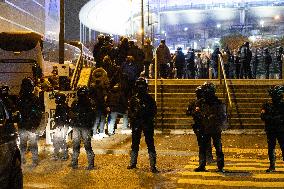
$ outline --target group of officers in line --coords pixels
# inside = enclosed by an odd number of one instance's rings
[[[196,135],[199,147],[199,167],[193,170],[197,172],[202,172],[206,171],[205,167],[207,163],[213,162],[212,154],[211,139],[216,150],[217,162],[217,171],[224,173],[224,154],[222,150],[221,131],[227,128],[227,124],[226,120],[227,118],[225,105],[215,96],[216,87],[211,83],[206,83],[196,88],[196,100],[190,102],[187,111],[187,115],[192,116],[194,121],[192,127]],[[265,130],[267,137],[268,153],[270,165],[266,172],[274,172],[276,159],[275,152],[276,140],[279,143],[282,154],[282,158],[284,162],[284,102],[283,100],[284,86],[280,85],[277,85],[270,88],[268,91],[271,100],[263,104],[261,110],[261,118],[265,123]]]
[[[65,94],[59,92],[55,94],[55,98],[56,108],[54,118],[56,128],[53,138],[54,153],[52,158],[55,160],[67,160],[69,155],[66,140],[68,128],[72,126],[72,140],[73,150],[70,167],[74,169],[78,169],[78,159],[80,151],[80,145],[82,140],[86,151],[88,162],[87,170],[91,170],[95,169],[94,162],[95,155],[92,149],[91,141],[96,107],[94,107],[89,96],[90,90],[87,86],[78,87],[76,100],[69,107],[67,103]],[[14,118],[10,121],[18,124],[20,142],[19,146],[21,154],[21,160],[23,164],[27,164],[25,156],[28,148],[32,154],[32,167],[37,166],[39,162],[38,149],[38,144],[40,128],[44,107],[40,102],[39,97],[34,94],[35,84],[31,78],[24,78],[21,84],[21,88],[15,105],[9,95],[9,86],[1,87],[0,97],[8,109],[10,116]],[[148,149],[150,164],[150,168],[151,172],[155,173],[159,172],[156,167],[156,153],[154,143],[154,120],[157,110],[155,101],[148,93],[148,84],[144,78],[138,78],[135,83],[134,91],[129,101],[129,113],[130,123],[132,130],[132,140],[130,164],[126,169],[132,169],[136,168],[140,141],[143,130]]]
[[[60,92],[55,95],[56,103],[55,118],[56,130],[53,141],[54,147],[54,159],[62,158],[64,160],[68,160],[68,151],[66,141],[67,128],[71,125],[73,132],[72,142],[73,146],[73,152],[70,166],[74,169],[78,169],[78,159],[80,151],[80,144],[82,139],[87,155],[88,163],[87,170],[95,169],[94,162],[95,155],[92,149],[91,143],[94,109],[89,97],[89,89],[86,85],[77,89],[77,97],[70,108],[66,102],[66,96]],[[211,142],[211,138],[216,151],[218,172],[224,172],[224,154],[222,150],[221,134],[223,130],[227,128],[227,122],[226,106],[216,95],[216,88],[214,84],[207,82],[196,88],[196,100],[190,102],[186,114],[193,117],[194,123],[192,127],[196,135],[199,147],[199,166],[193,171],[200,172],[206,171],[205,164],[213,161]],[[32,154],[32,165],[37,166],[39,161],[38,154],[38,128],[40,124],[43,108],[38,98],[33,92],[35,86],[31,78],[23,78],[20,93],[17,100],[17,104],[13,105],[12,101],[9,98],[7,87],[1,87],[1,98],[5,105],[8,109],[11,116],[16,118],[13,121],[18,123],[22,163],[26,164],[25,154],[27,150],[27,144],[29,140],[29,148]],[[136,169],[140,141],[142,132],[143,131],[148,149],[151,172],[155,173],[159,172],[156,167],[156,152],[154,142],[154,119],[157,112],[156,102],[148,93],[148,84],[144,78],[139,78],[135,83],[135,89],[129,101],[129,115],[132,132],[132,140],[129,169]],[[261,118],[265,123],[265,130],[267,135],[268,151],[270,165],[266,172],[271,172],[275,171],[275,147],[277,139],[282,151],[282,156],[284,161],[284,103],[283,98],[284,86],[278,85],[270,88],[268,92],[272,100],[263,104],[261,111]],[[63,157],[59,156],[59,149],[62,149]],[[17,117],[13,112],[17,111]]]

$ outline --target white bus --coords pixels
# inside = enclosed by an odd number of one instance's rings
[[[44,37],[38,33],[32,32],[22,31],[24,32],[4,32],[0,33],[0,85],[8,85],[10,88],[10,93],[13,95],[18,95],[20,90],[20,85],[23,78],[28,77],[32,77],[36,82],[41,76],[46,77],[50,76],[55,65],[59,66],[59,45],[58,41],[44,39]],[[89,50],[87,49],[81,44],[81,48],[76,46],[65,43],[65,53],[64,62],[69,66],[70,79],[75,79],[73,76],[77,70],[79,64],[85,64],[87,61],[92,63],[87,66],[94,66],[93,58]]]

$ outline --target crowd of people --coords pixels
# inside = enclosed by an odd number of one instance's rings
[[[130,41],[126,38],[122,37],[118,45],[116,45],[109,36],[104,36],[102,35],[98,37],[98,41],[94,46],[94,56],[98,67],[103,67],[111,76],[113,72],[107,69],[110,69],[109,64],[113,64],[119,67],[123,65],[127,56],[133,56],[132,60],[136,66],[134,70],[135,74],[138,75],[142,73],[146,78],[154,78],[154,73],[155,63],[157,63],[157,70],[158,78],[171,79],[202,79],[211,78],[213,79],[218,77],[218,67],[220,63],[219,55],[221,55],[224,64],[224,68],[227,78],[236,79],[276,78],[276,73],[281,80],[282,76],[283,56],[283,47],[273,48],[264,47],[260,48],[252,47],[249,42],[246,42],[237,49],[229,49],[228,47],[221,49],[217,47],[212,51],[202,51],[188,48],[186,54],[180,46],[172,54],[164,39],[162,39],[156,49],[151,45],[151,41],[147,39],[145,44],[141,48],[135,45],[134,41]],[[103,64],[105,55],[109,56],[108,65]],[[155,57],[158,60],[155,62]]]
[[[168,70],[168,74],[164,78],[193,79],[202,79],[211,78],[213,79],[218,78],[218,67],[220,63],[219,54],[223,61],[224,66],[224,70],[227,78],[232,79],[256,79],[262,77],[268,79],[272,77],[277,78],[273,75],[278,75],[280,80],[282,78],[283,54],[283,48],[273,49],[271,50],[268,48],[259,49],[255,48],[251,51],[249,42],[246,42],[238,49],[231,50],[227,48],[223,49],[217,48],[212,52],[197,52],[193,49],[188,49],[187,54],[183,53],[182,48],[177,48],[176,52],[171,57],[170,61],[172,62],[167,66]]]

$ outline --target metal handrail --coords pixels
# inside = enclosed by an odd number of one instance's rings
[[[155,87],[155,96],[154,94],[155,98],[155,101],[157,101],[157,74],[158,76],[157,71],[157,58],[156,49],[154,53],[155,53],[155,60],[154,65],[155,63],[154,68],[155,66],[154,71],[155,69],[154,73],[155,77],[154,75],[155,79],[155,83],[154,83],[155,85],[154,89]]]
[[[224,64],[221,54],[219,54],[220,65],[224,79],[224,81],[226,89],[227,97],[228,95],[229,106],[232,107],[232,104],[231,97],[228,85],[225,71],[224,66]],[[219,73],[220,81],[222,81],[221,73],[220,75]]]
[[[284,69],[283,71],[284,67],[284,54],[282,54],[282,60],[281,58],[282,62],[282,70],[279,71],[282,71],[279,75],[283,76],[281,77],[283,80],[284,76]]]
[[[71,80],[71,84],[69,85],[71,85],[71,89],[74,90],[75,90],[75,82],[77,81],[77,77],[78,77],[79,72],[78,70],[82,67],[78,67],[81,66],[80,63],[83,63],[82,58],[82,52],[81,52],[76,64],[76,69],[75,67],[74,73]]]

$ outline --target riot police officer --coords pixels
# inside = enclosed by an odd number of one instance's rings
[[[13,118],[13,113],[15,113],[16,109],[15,104],[11,98],[10,99],[9,92],[9,86],[5,85],[0,88],[0,97],[2,100],[4,104],[8,110],[8,112],[10,117]],[[11,121],[13,120],[11,118]]]
[[[78,89],[77,93],[77,97],[78,99],[73,102],[71,106],[71,118],[73,133],[73,152],[72,157],[71,166],[74,170],[78,168],[78,159],[80,151],[80,144],[81,138],[82,138],[87,155],[88,161],[88,165],[87,170],[91,170],[94,169],[94,158],[95,156],[92,149],[91,143],[92,131],[94,112],[92,108],[91,101],[89,97],[89,91],[88,87],[84,86]]]
[[[225,172],[223,168],[224,166],[224,155],[222,150],[221,135],[222,130],[225,128],[227,118],[225,105],[221,102],[215,94],[216,90],[214,83],[206,83],[202,85],[203,91],[203,98],[197,104],[195,109],[195,113],[201,117],[201,127],[204,131],[203,135],[201,139],[201,144],[199,150],[199,167],[193,171],[200,172],[205,171],[207,150],[210,147],[208,146],[212,137],[214,147],[215,147],[216,151],[218,172]]]
[[[31,78],[25,78],[22,80],[20,92],[17,105],[17,108],[19,112],[19,121],[18,126],[19,124],[20,142],[20,148],[23,165],[26,161],[25,159],[25,155],[27,148],[27,144],[29,140],[30,148],[32,155],[32,165],[37,167],[38,163],[38,143],[39,135],[37,130],[40,124],[41,120],[43,107],[41,105],[39,98],[33,93],[34,89],[34,83]]]
[[[270,162],[270,165],[266,172],[271,172],[275,171],[275,152],[276,140],[277,140],[280,146],[282,153],[282,157],[284,161],[284,126],[283,128],[284,122],[284,103],[282,99],[283,95],[282,94],[284,91],[284,86],[276,85],[278,86],[271,87],[268,92],[272,100],[271,102],[267,102],[263,104],[261,111],[261,118],[265,123],[265,131],[267,136],[268,150],[268,154]]]
[[[60,92],[55,95],[55,99],[56,107],[54,118],[55,124],[55,132],[53,136],[54,156],[54,160],[57,160],[59,157],[59,150],[62,149],[63,155],[63,160],[67,160],[68,158],[68,150],[66,140],[66,138],[69,126],[69,119],[70,109],[67,103],[66,102],[66,95],[63,93],[61,93]]]
[[[131,157],[130,164],[126,169],[131,169],[136,168],[137,161],[140,141],[142,132],[143,131],[148,150],[151,172],[153,173],[157,173],[159,172],[156,167],[156,153],[154,143],[154,118],[156,114],[157,110],[156,104],[153,98],[147,92],[148,88],[147,81],[143,78],[139,78],[135,83],[135,90],[136,90],[135,94],[131,97],[130,102],[129,110],[130,124],[132,128],[132,136]]]
[[[196,99],[190,102],[189,103],[186,113],[187,116],[192,116],[194,121],[193,125],[192,123],[192,128],[196,136],[199,148],[203,147],[202,146],[202,139],[204,136],[204,129],[202,126],[202,116],[200,112],[199,110],[198,112],[198,107],[199,101],[202,101],[204,97],[203,96],[203,86],[201,85],[202,86],[198,86],[195,91],[196,97]],[[212,152],[211,140],[212,139],[208,140],[206,156],[206,159],[207,163],[211,163],[214,162]]]

